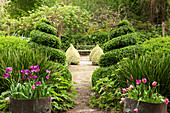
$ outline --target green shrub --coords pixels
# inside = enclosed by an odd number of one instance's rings
[[[109,40],[108,33],[103,31],[102,31],[92,34],[92,38],[89,38],[90,41],[92,39],[94,44],[102,45],[103,44]]]
[[[71,44],[75,45],[75,41],[77,41],[73,39],[73,38],[66,35],[62,35],[61,38],[61,46],[62,50],[66,51],[70,46],[70,44]]]
[[[35,50],[38,50],[42,52],[47,54],[50,60],[53,61],[60,63],[64,65],[66,62],[66,56],[64,52],[58,49],[52,48],[47,46],[36,44],[38,43],[31,42],[29,43],[30,47],[31,48],[35,48]]]
[[[127,20],[123,20],[119,22],[116,26],[116,27],[129,26],[133,27],[131,23],[130,24]]]
[[[166,55],[170,53],[170,37],[166,37],[168,38],[155,38],[147,41],[140,45],[138,45],[128,46],[120,49],[116,49],[105,53],[106,54],[101,55],[100,59],[99,60],[99,65],[103,67],[104,67],[116,64],[118,62],[124,57],[128,57],[132,59],[134,58],[135,54],[139,55],[147,53],[148,54],[154,53],[161,54],[166,54]]]
[[[43,22],[49,25],[51,25],[51,22],[48,20],[44,18],[39,21],[41,24]]]
[[[90,62],[92,59],[92,57],[97,50],[100,49],[99,45],[96,45],[91,51],[89,57]]]
[[[72,64],[78,64],[80,61],[80,55],[77,50],[76,50],[72,44],[71,44],[69,48],[67,49],[66,54],[66,58],[67,62],[70,62]]]
[[[111,30],[110,33],[110,39],[112,39],[119,36],[124,35],[128,34],[126,33],[131,33],[135,31],[133,27],[129,26],[124,26],[117,28],[117,27]]]
[[[25,41],[20,39],[20,38],[12,36],[6,36],[8,37],[2,36],[0,36],[0,49],[4,49],[5,50],[11,47],[14,49],[22,49],[20,48],[24,49],[27,48],[28,43]]]
[[[35,27],[35,30],[37,30],[50,34],[57,36],[57,33],[56,28],[52,27],[52,26],[47,24],[44,22],[40,22],[36,23],[34,27]]]
[[[114,73],[115,67],[113,66],[109,66],[111,67],[100,67],[95,70],[92,75],[92,86],[95,86],[96,85],[96,81],[97,81],[102,78],[104,78],[112,74],[113,71]]]
[[[31,35],[31,40],[32,42],[36,42],[36,43],[51,47],[58,49],[61,47],[61,43],[59,38],[53,35],[42,32],[37,30],[33,30],[32,32],[31,30],[30,37]]]
[[[114,38],[111,40],[107,42],[103,45],[103,51],[106,52],[110,51],[114,49],[118,49],[123,47],[136,44],[138,40],[137,34],[135,33],[130,33],[128,34]]]
[[[9,35],[8,34],[8,32],[2,31],[0,31],[0,36],[4,35],[3,36]]]
[[[160,55],[159,53],[157,54],[153,53],[155,54],[140,56],[141,57],[136,56],[133,60],[129,59],[126,60],[121,62],[119,66],[119,69],[118,74],[120,78],[120,83],[122,86],[123,87],[127,87],[126,81],[128,80],[130,82],[134,83],[137,78],[137,80],[145,78],[147,79],[147,85],[150,85],[155,81],[159,83],[158,88],[158,93],[166,97],[170,97],[170,92],[168,91],[170,88],[170,64],[170,55]],[[134,76],[133,77],[133,81],[130,80],[130,75]]]

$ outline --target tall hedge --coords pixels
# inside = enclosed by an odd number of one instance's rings
[[[57,36],[57,33],[56,28],[55,28],[48,24],[44,22],[37,22],[34,27],[35,27],[35,30],[37,30],[50,34]],[[42,19],[42,21],[43,21],[43,20]]]
[[[29,43],[30,47],[30,48],[34,48],[40,50],[38,51],[42,51],[42,52],[47,54],[49,56],[49,60],[57,62],[63,64],[65,64],[66,60],[66,56],[64,52],[58,49],[52,48],[47,46],[36,44],[38,43],[31,42]]]
[[[30,37],[31,35],[31,40],[32,42],[36,42],[36,43],[51,47],[52,47],[57,49],[61,47],[61,43],[59,38],[53,35],[45,33],[46,32],[42,32],[38,30],[33,30],[32,32],[31,30]]]
[[[113,39],[107,42],[103,45],[103,51],[106,52],[107,52],[114,49],[118,49],[126,46],[133,45],[137,43],[138,38],[136,33],[132,33],[125,35],[117,37],[118,38],[113,38]]]
[[[132,59],[133,59],[136,53],[138,55],[147,54],[155,53],[160,54],[166,54],[166,55],[170,53],[170,37],[166,37],[168,38],[157,38],[149,40],[140,45],[138,45],[128,46],[120,49],[116,49],[105,53],[106,54],[101,55],[100,59],[99,60],[99,65],[103,67],[105,67],[109,66],[114,65],[125,57],[128,57]]]

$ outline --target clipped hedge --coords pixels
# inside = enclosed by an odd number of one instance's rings
[[[44,52],[42,53],[46,53],[49,57],[50,60],[53,61],[63,64],[65,64],[66,60],[66,56],[64,52],[58,49],[52,48],[47,46],[36,44],[38,43],[30,42],[29,44],[31,48],[39,49],[37,50]]]
[[[44,22],[39,22],[37,23],[36,23],[34,27],[35,27],[35,30],[37,30],[50,34],[57,36],[57,32],[55,28],[50,25],[49,25]]]
[[[123,20],[119,22],[116,26],[116,27],[127,26],[131,26],[132,28],[132,24],[130,23],[126,20]]]
[[[92,59],[92,57],[96,51],[100,48],[99,45],[96,45],[91,51],[89,57],[90,62]]]
[[[112,74],[113,70],[114,72],[116,68],[113,66],[109,66],[111,67],[100,67],[95,70],[92,75],[92,86],[95,86],[96,85],[96,81],[102,78],[108,77],[107,76]]]
[[[115,29],[111,30],[110,35],[110,39],[112,39],[119,36],[123,35],[127,35],[125,34],[135,32],[134,28],[131,26],[122,26],[120,27],[116,27]]]
[[[0,31],[0,36],[4,35],[3,36],[9,35],[8,34],[8,32],[2,31]]]
[[[130,33],[122,36],[116,37],[118,38],[113,38],[113,39],[107,42],[103,45],[103,51],[106,52],[107,52],[114,49],[118,49],[126,46],[133,45],[137,43],[138,38],[136,33]]]
[[[105,53],[106,54],[101,55],[100,59],[99,60],[99,65],[103,67],[108,67],[106,66],[114,65],[121,60],[122,60],[123,57],[128,57],[132,59],[135,57],[135,53],[136,54],[140,56],[142,54],[146,54],[144,53],[149,54],[153,53],[160,54],[166,54],[166,55],[170,53],[170,37],[166,37],[168,38],[155,38],[144,42],[143,44],[139,45],[128,46],[120,49],[116,49]]]
[[[32,42],[36,42],[36,43],[51,47],[58,49],[61,47],[61,43],[59,38],[53,35],[42,32],[38,30],[33,30],[32,32],[31,30],[30,37],[31,35],[31,40]]]
[[[49,25],[51,25],[51,22],[48,20],[44,18],[43,17],[40,21],[41,24],[43,22]]]
[[[109,36],[108,32],[102,31],[92,34],[92,36],[91,36],[94,44],[98,44],[101,45],[105,43],[109,40],[109,39],[108,35]],[[88,37],[90,41],[91,38]]]

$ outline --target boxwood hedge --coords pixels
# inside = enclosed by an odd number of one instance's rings
[[[43,22],[49,25],[51,25],[51,22],[48,20],[44,18],[43,18],[39,21],[42,22]]]
[[[30,42],[29,44],[31,48],[34,48],[39,50],[43,52],[43,53],[47,53],[47,55],[48,55],[50,60],[63,64],[65,64],[66,60],[66,56],[64,52],[58,49],[52,48],[47,46],[36,44],[38,43]]]
[[[133,25],[126,20],[123,20],[119,22],[116,26],[117,27],[125,26],[129,26],[133,27]]]
[[[96,81],[100,79],[100,78],[104,78],[108,76],[109,75],[111,75],[113,71],[115,71],[116,68],[113,66],[109,66],[111,67],[100,67],[95,70],[92,75],[92,86],[95,86],[96,85]]]
[[[119,36],[124,35],[128,33],[131,33],[135,31],[133,27],[131,26],[126,25],[126,26],[117,27],[111,30],[110,33],[110,39],[112,39]]]
[[[61,43],[59,38],[53,35],[42,32],[38,30],[33,30],[32,32],[31,30],[30,37],[31,35],[31,40],[32,42],[36,42],[36,43],[51,47],[56,48],[57,49],[61,47]]]
[[[35,27],[35,30],[38,30],[49,34],[56,35],[57,37],[57,32],[55,28],[50,25],[49,25],[44,22],[37,22],[34,27]]]
[[[136,33],[130,33],[122,36],[116,37],[118,38],[113,38],[113,39],[107,42],[103,45],[103,51],[106,52],[110,51],[111,50],[121,48],[126,46],[133,45],[137,43],[138,38]]]
[[[153,53],[162,54],[166,54],[166,55],[170,53],[170,37],[166,37],[168,38],[155,38],[144,42],[143,44],[139,45],[128,46],[120,49],[116,49],[105,53],[106,54],[101,55],[100,59],[99,60],[99,65],[103,67],[108,67],[106,66],[114,65],[118,62],[124,57],[128,57],[132,59],[134,58],[135,54],[139,55],[140,56],[142,54],[149,54]]]

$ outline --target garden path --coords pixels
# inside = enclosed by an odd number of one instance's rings
[[[72,80],[78,83],[79,84],[75,84],[76,89],[78,94],[79,94],[76,99],[73,100],[75,101],[77,105],[72,109],[69,110],[65,113],[106,113],[102,111],[97,109],[93,109],[89,106],[88,101],[92,92],[90,87],[89,89],[89,87],[91,84],[91,78],[92,74],[97,67],[98,69],[98,66],[96,66],[92,65],[91,61],[89,61],[89,56],[81,56],[80,59],[80,63],[77,65],[70,65],[69,68],[70,72],[71,70],[72,76]]]

